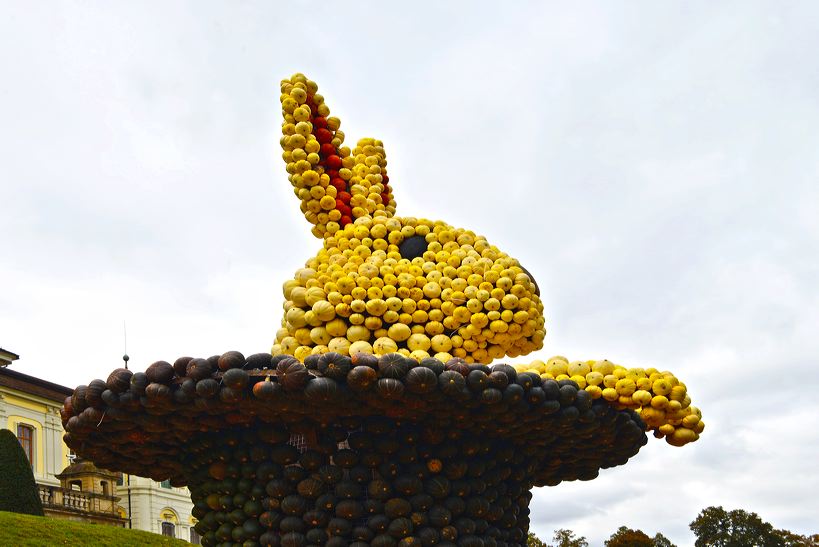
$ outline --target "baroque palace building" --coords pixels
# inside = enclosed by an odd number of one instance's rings
[[[8,368],[19,356],[0,347],[0,428],[10,429],[18,438],[31,464],[46,516],[88,522],[134,528],[183,539],[198,544],[200,539],[192,527],[196,521],[191,515],[192,504],[187,488],[174,488],[168,482],[158,483],[148,478],[124,475],[97,468],[91,462],[77,458],[64,443],[60,411],[65,399],[73,393],[73,389]]]

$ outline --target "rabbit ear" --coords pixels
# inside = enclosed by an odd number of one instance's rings
[[[281,82],[281,99],[283,117],[281,146],[284,150],[283,156],[294,192],[301,202],[301,210],[313,226],[312,233],[321,238],[334,233],[357,218],[365,216],[394,216],[395,203],[386,170],[386,155],[381,141],[369,138],[361,139],[353,150],[343,145],[344,134],[340,129],[340,119],[329,116],[330,110],[319,93],[316,83],[299,73]]]

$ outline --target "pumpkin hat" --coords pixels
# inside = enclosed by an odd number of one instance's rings
[[[246,356],[235,350],[205,358],[181,357],[174,362],[158,361],[141,373],[117,368],[107,378],[78,386],[61,411],[67,445],[98,466],[190,486],[199,533],[207,545],[247,541],[270,545],[476,545],[525,545],[531,487],[595,478],[601,469],[624,464],[647,442],[647,431],[677,447],[696,440],[705,427],[683,384],[670,371],[625,367],[606,360],[571,361],[561,356],[510,364],[497,363],[504,358],[517,359],[542,348],[546,330],[540,292],[531,274],[516,260],[473,231],[422,218],[397,216],[383,143],[368,137],[347,148],[339,119],[332,116],[314,81],[299,73],[281,82],[283,156],[292,188],[321,248],[284,285],[284,314],[271,351]]]

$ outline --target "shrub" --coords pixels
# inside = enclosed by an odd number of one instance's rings
[[[40,516],[44,515],[38,492],[38,488],[35,482],[31,466],[16,436],[7,429],[0,429],[0,511],[12,512]]]

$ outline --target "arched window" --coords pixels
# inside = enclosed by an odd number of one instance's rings
[[[18,423],[17,428],[17,437],[32,467],[34,466],[34,462],[33,458],[34,454],[34,428],[28,425]]]
[[[167,507],[160,512],[161,528],[161,534],[170,537],[176,537],[176,526],[179,522],[178,516],[174,510],[168,507]]]
[[[100,481],[101,491],[102,489],[102,493],[105,497],[110,495],[109,487],[109,483],[106,481]]]
[[[175,538],[175,524],[166,521],[161,523],[161,531],[162,535],[170,537]]]

